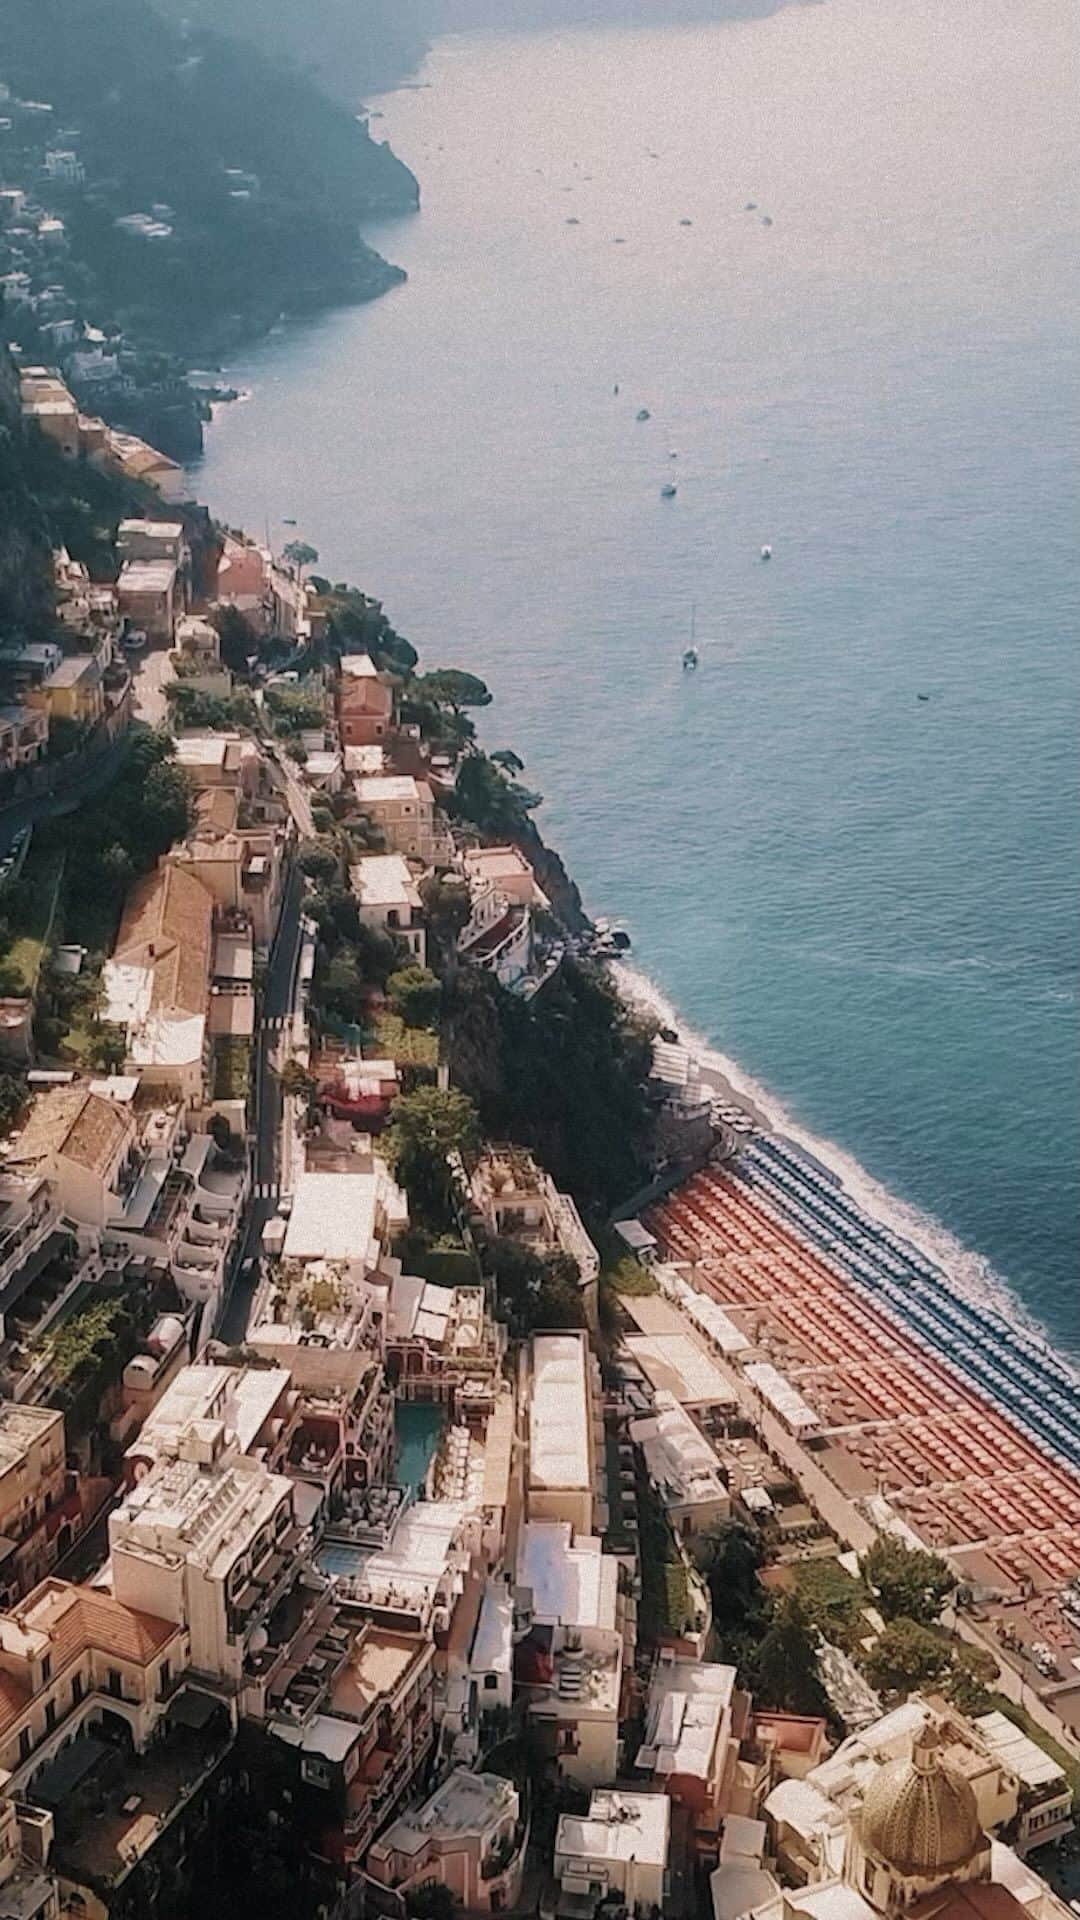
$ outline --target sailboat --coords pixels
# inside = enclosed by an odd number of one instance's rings
[[[690,632],[690,643],[684,651],[682,658],[683,672],[695,671],[699,663],[699,655],[695,644],[696,622],[696,603],[692,603],[691,611]]]

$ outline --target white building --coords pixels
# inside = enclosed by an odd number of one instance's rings
[[[497,1912],[515,1906],[520,1890],[527,1832],[522,1820],[519,1795],[511,1782],[499,1776],[456,1768],[421,1806],[403,1812],[369,1849],[366,1865],[370,1879],[404,1893],[433,1883],[446,1886],[466,1912]]]
[[[367,855],[350,868],[350,882],[362,924],[391,933],[404,941],[414,962],[422,966],[426,963],[426,940],[419,887],[406,859],[401,854]]]
[[[239,1686],[247,1654],[258,1646],[261,1627],[297,1576],[303,1531],[294,1518],[294,1482],[267,1469],[229,1444],[222,1420],[193,1421],[175,1440],[175,1458],[163,1458],[126,1496],[109,1520],[112,1589],[117,1600],[188,1629],[191,1664],[196,1673]]]
[[[606,1787],[593,1791],[587,1815],[564,1813],[559,1816],[554,1848],[554,1875],[564,1900],[570,1899],[574,1914],[593,1913],[602,1902],[618,1894],[631,1915],[647,1915],[655,1908],[663,1912],[667,1894],[667,1870],[670,1830],[670,1803],[666,1795],[631,1792]]]
[[[528,1703],[530,1717],[562,1772],[583,1786],[598,1785],[613,1778],[617,1771],[618,1732],[626,1623],[618,1587],[618,1561],[604,1553],[599,1537],[575,1535],[568,1523],[530,1521],[520,1529],[515,1592],[516,1628],[515,1677]]]
[[[220,1421],[241,1454],[279,1454],[293,1410],[290,1371],[276,1367],[227,1367],[198,1364],[183,1366],[148,1414],[135,1441],[126,1449],[125,1472],[129,1486],[139,1483],[160,1461],[177,1458],[183,1433],[193,1422]]]
[[[563,1520],[583,1534],[591,1532],[594,1521],[599,1417],[596,1398],[596,1364],[583,1331],[533,1335],[529,1350],[528,1450],[526,1507],[529,1520]]]
[[[375,1158],[369,1172],[341,1173],[306,1170],[297,1181],[283,1248],[285,1260],[340,1262],[360,1277],[377,1269],[391,1237],[408,1223],[407,1201],[383,1162]]]
[[[737,1672],[732,1666],[680,1658],[662,1651],[652,1678],[647,1702],[645,1741],[637,1752],[637,1769],[652,1776],[657,1788],[686,1806],[693,1818],[701,1846],[714,1847],[721,1822],[728,1809],[739,1750],[732,1722]]]
[[[655,1413],[630,1422],[629,1433],[631,1441],[641,1449],[647,1471],[675,1531],[684,1538],[699,1533],[731,1515],[731,1498],[714,1448],[684,1409],[676,1403],[663,1404],[670,1396],[657,1394]]]

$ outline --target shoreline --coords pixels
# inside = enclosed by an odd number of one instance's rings
[[[865,1169],[847,1148],[813,1133],[785,1111],[780,1101],[705,1037],[687,1025],[661,988],[640,969],[621,960],[607,963],[619,990],[627,1000],[671,1026],[697,1065],[703,1082],[746,1109],[764,1132],[787,1140],[812,1157],[873,1220],[910,1243],[914,1250],[940,1270],[943,1279],[961,1299],[996,1310],[1027,1341],[1080,1381],[1080,1365],[1073,1353],[1056,1351],[1046,1330],[991,1265],[986,1257],[965,1246],[941,1222],[893,1193]]]

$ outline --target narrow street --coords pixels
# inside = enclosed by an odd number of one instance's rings
[[[257,1265],[247,1265],[258,1257],[263,1227],[278,1208],[278,1148],[283,1106],[278,1079],[269,1059],[281,1035],[283,1021],[292,1011],[301,939],[300,911],[304,879],[295,865],[289,872],[263,994],[256,1040],[253,1099],[254,1129],[251,1197],[237,1238],[230,1273],[215,1336],[230,1345],[242,1343],[257,1279]]]

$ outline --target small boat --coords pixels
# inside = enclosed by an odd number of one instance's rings
[[[762,546],[761,551],[761,561],[766,562],[772,559],[772,546],[767,544]]]
[[[675,497],[677,493],[677,485],[672,481],[668,481],[660,488],[661,497],[665,499],[671,499]]]
[[[643,422],[648,421],[651,417],[649,410],[643,406],[637,411],[636,418],[637,422]]]
[[[930,694],[923,692],[919,692],[916,697],[918,701],[924,703],[929,702],[930,698]]]
[[[295,527],[297,524],[296,518],[284,517],[282,523],[284,526]]]
[[[682,665],[684,673],[695,671],[699,663],[699,655],[696,645],[696,601],[691,606],[689,643],[682,656]]]

